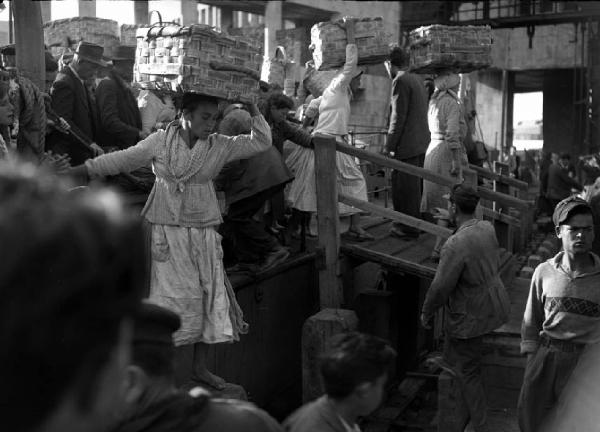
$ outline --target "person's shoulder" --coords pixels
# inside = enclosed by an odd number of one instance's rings
[[[118,87],[116,82],[112,78],[108,77],[106,77],[99,82],[97,88],[96,87],[96,92],[100,92],[108,90],[112,90],[116,91]]]
[[[253,404],[248,402],[235,399],[219,399],[215,398],[210,400],[208,407],[208,412],[206,420],[203,424],[202,430],[213,431],[210,427],[213,424],[224,430],[232,432],[270,432],[283,430],[279,424],[267,413]]]
[[[308,403],[299,408],[288,417],[283,423],[284,429],[290,432],[334,432],[337,430],[332,425],[332,420],[328,416],[329,412],[324,405],[325,405],[324,398],[320,398]]]

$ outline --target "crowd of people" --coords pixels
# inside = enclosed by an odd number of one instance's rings
[[[0,159],[24,159],[30,165],[3,164],[0,180],[0,243],[9,251],[0,268],[2,352],[2,381],[9,385],[1,404],[8,429],[28,431],[268,431],[358,431],[357,420],[373,411],[382,401],[389,368],[397,354],[387,342],[358,332],[337,335],[319,361],[325,396],[300,408],[281,424],[248,403],[215,399],[199,387],[188,393],[174,387],[174,365],[192,357],[189,381],[209,391],[222,391],[227,383],[207,368],[208,349],[211,344],[234,342],[249,331],[227,273],[268,271],[287,260],[290,253],[281,234],[286,228],[295,237],[311,236],[310,218],[316,211],[314,134],[325,135],[347,143],[352,99],[357,95],[363,69],[359,67],[353,20],[347,20],[346,62],[321,95],[299,108],[293,99],[264,84],[259,104],[223,103],[216,98],[196,93],[173,94],[132,85],[135,49],[119,46],[108,60],[101,46],[81,41],[72,56],[47,60],[47,94],[17,72],[12,61],[14,47],[1,50],[3,69],[0,84]],[[421,324],[428,329],[440,309],[445,309],[445,345],[438,365],[458,382],[457,390],[476,432],[489,430],[481,367],[483,336],[507,321],[510,302],[499,275],[499,247],[492,224],[478,217],[479,193],[463,183],[463,170],[487,156],[472,142],[473,111],[465,108],[460,96],[461,76],[446,69],[428,81],[408,71],[408,54],[394,45],[385,64],[391,80],[389,129],[384,154],[456,180],[453,189],[395,171],[391,179],[394,210],[456,229],[447,240],[438,239],[430,259],[440,263],[422,308]],[[593,292],[600,259],[592,253],[594,205],[569,195],[581,187],[570,172],[569,155],[562,155],[541,168],[541,193],[564,250],[535,270],[523,323],[523,353],[529,357],[518,411],[522,431],[535,431],[550,417],[585,345],[595,342],[599,301]],[[368,201],[366,180],[354,157],[337,152],[336,167],[338,192]],[[359,210],[340,204],[340,216],[350,218],[346,237],[358,242],[374,239],[361,227]],[[139,219],[127,211],[120,195],[133,191],[148,195]],[[390,235],[415,242],[421,233],[410,225],[394,224]],[[95,185],[100,178],[122,194]],[[283,154],[286,140],[295,145],[290,154]]]

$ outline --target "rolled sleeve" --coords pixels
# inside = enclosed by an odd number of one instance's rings
[[[126,149],[106,154],[86,161],[85,164],[91,178],[109,175],[116,175],[120,173],[126,173],[150,165],[154,157],[156,149],[165,138],[165,131],[160,131],[151,135],[134,146],[130,147]]]
[[[358,71],[357,67],[358,59],[358,47],[354,44],[346,44],[346,60],[341,72],[331,82],[327,88],[333,91],[342,87],[348,86]]]
[[[520,345],[522,354],[531,353],[536,352],[539,346],[539,336],[543,326],[544,314],[544,309],[542,297],[542,288],[541,279],[539,275],[541,266],[537,267],[531,282],[529,294],[523,318],[521,329],[522,340]]]

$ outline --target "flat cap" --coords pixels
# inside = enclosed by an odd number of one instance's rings
[[[449,200],[459,205],[472,205],[474,208],[478,204],[480,197],[476,190],[469,186],[462,184],[458,184],[453,187],[449,196]]]
[[[559,226],[568,220],[570,213],[575,209],[579,207],[585,207],[591,214],[592,210],[588,202],[581,198],[575,196],[571,196],[564,199],[557,204],[554,210],[552,218],[555,226]]]
[[[147,301],[143,301],[134,319],[134,332],[133,343],[146,343],[164,345],[173,345],[173,333],[178,330],[181,324],[179,316],[175,313],[167,309]]]

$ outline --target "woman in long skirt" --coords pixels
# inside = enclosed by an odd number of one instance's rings
[[[71,170],[74,175],[87,174],[92,177],[128,172],[151,163],[157,178],[142,214],[151,225],[152,237],[152,259],[150,300],[179,314],[183,324],[173,338],[180,352],[193,346],[193,363],[192,380],[216,389],[224,388],[224,380],[208,371],[206,365],[207,352],[210,344],[236,341],[247,328],[233,291],[225,273],[222,258],[221,238],[216,229],[222,221],[213,184],[213,180],[226,162],[248,158],[269,148],[271,141],[270,128],[256,106],[251,104],[248,109],[252,116],[252,129],[250,134],[230,137],[213,133],[219,102],[215,98],[189,93],[183,96],[181,119],[170,124],[166,130],[159,130],[133,147],[89,160],[84,164]]]

